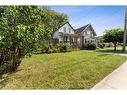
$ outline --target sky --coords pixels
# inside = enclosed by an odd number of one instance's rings
[[[124,27],[125,11],[125,6],[50,6],[52,10],[54,10],[58,12],[64,13],[68,15],[70,24],[74,27],[74,29],[81,27],[87,24],[91,24],[96,32],[98,36],[104,35],[103,34],[106,28],[107,29],[118,28],[118,27],[122,28]]]

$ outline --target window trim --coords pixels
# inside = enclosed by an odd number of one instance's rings
[[[63,27],[64,32],[66,32],[66,27]]]

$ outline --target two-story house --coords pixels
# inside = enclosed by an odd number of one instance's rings
[[[91,24],[88,24],[84,26],[77,29],[75,29],[75,34],[80,35],[79,37],[80,41],[80,45],[82,46],[83,44],[86,45],[89,43],[95,43],[96,45],[96,38],[95,37],[97,36],[96,33],[93,28]]]
[[[66,43],[76,45],[79,47],[82,47],[82,45],[85,45],[89,43],[95,43],[96,45],[96,41],[95,37],[97,36],[96,33],[93,28],[91,24],[86,25],[77,29],[75,29],[71,26],[69,22],[66,23],[62,26],[55,32],[53,34],[52,39],[57,39],[59,43],[64,44]]]

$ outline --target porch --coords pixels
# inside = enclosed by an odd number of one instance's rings
[[[67,44],[74,45],[79,47],[81,45],[80,42],[80,35],[74,34],[63,34],[62,36],[62,40],[60,41],[59,42],[63,44]]]

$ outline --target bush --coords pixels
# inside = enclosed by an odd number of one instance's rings
[[[6,73],[13,71],[12,68],[13,70],[13,65],[11,61],[3,61],[5,62],[1,64],[0,67],[0,75]],[[19,66],[21,62],[22,61],[18,59],[17,58],[16,63],[15,69],[17,69],[18,65]]]
[[[59,47],[61,46],[57,44],[55,45],[43,45],[43,47],[38,49],[37,53],[41,53],[39,54],[44,53],[55,53],[59,52]]]
[[[105,46],[105,44],[101,43],[99,44],[98,45],[99,48],[104,48]]]
[[[95,50],[97,48],[95,44],[88,44],[87,47],[88,50]]]
[[[45,45],[41,48],[38,49],[37,53],[41,53],[39,54],[44,53],[53,53],[64,52],[68,52],[72,51],[72,46],[67,44],[63,45],[57,44],[55,45]]]
[[[72,49],[71,45],[65,44],[66,45],[61,45],[60,48],[60,52],[71,52],[72,50]]]
[[[92,44],[83,45],[81,49],[91,50],[95,50],[97,48],[95,44],[92,43]]]
[[[46,51],[45,53],[53,53],[53,49],[49,47]]]

